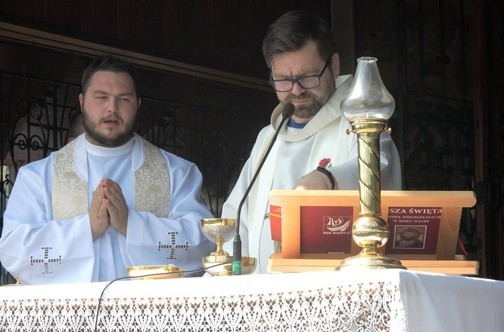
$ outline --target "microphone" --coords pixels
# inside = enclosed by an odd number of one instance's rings
[[[236,232],[233,243],[233,256],[232,269],[233,275],[241,275],[242,269],[242,244],[240,234],[240,220],[241,210],[244,203],[251,189],[263,166],[266,159],[271,151],[272,147],[276,140],[280,130],[287,119],[291,118],[294,113],[295,109],[292,103],[287,103],[283,108],[282,115],[282,119],[271,140],[267,149],[246,190],[242,199],[239,204],[237,213]]]

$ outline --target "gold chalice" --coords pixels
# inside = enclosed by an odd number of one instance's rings
[[[236,231],[236,219],[218,218],[206,218],[201,220],[201,225],[202,231],[208,239],[215,243],[217,247],[210,255],[203,258],[203,266],[210,275],[217,276],[225,276],[232,275],[232,257],[223,248],[224,243],[232,239]],[[256,258],[242,257],[242,274],[250,274],[255,270],[256,264]]]

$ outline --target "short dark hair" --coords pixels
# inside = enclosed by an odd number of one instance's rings
[[[138,96],[137,86],[137,82],[136,73],[132,65],[128,62],[124,60],[117,58],[113,56],[104,56],[93,61],[84,71],[82,77],[82,83],[81,85],[82,93],[85,93],[89,85],[89,82],[94,74],[99,71],[106,71],[118,73],[125,73],[129,75],[132,79],[134,87],[135,92]]]
[[[336,51],[336,46],[330,25],[329,25],[321,18],[305,11],[289,11],[281,16],[270,26],[265,35],[262,46],[263,54],[268,68],[271,68],[273,59],[276,55],[299,50],[310,40],[315,41],[321,59],[326,60],[330,58]]]

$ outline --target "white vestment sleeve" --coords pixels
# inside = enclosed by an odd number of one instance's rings
[[[381,189],[386,190],[402,190],[402,176],[400,158],[396,147],[391,137],[388,133],[382,133],[380,136],[380,155]],[[328,168],[334,176],[340,190],[347,190],[358,189],[359,184],[358,163],[358,147],[357,140],[349,141],[352,145],[346,162]],[[357,134],[351,133],[349,135],[355,135]]]
[[[236,219],[237,217],[239,203],[242,199],[245,192],[249,185],[254,173],[258,166],[260,153],[265,150],[266,142],[269,142],[274,132],[270,127],[265,127],[260,132],[252,149],[250,156],[244,165],[236,182],[230,194],[224,203],[222,209],[221,217],[226,218]],[[249,243],[250,238],[249,229],[250,231],[249,224],[249,203],[250,199],[247,199],[242,206],[240,226],[240,236],[242,243],[242,256],[250,256]],[[224,243],[224,250],[231,255],[233,254],[233,240]],[[252,190],[249,194],[249,198],[255,195]],[[255,222],[262,222],[264,218],[263,217]],[[269,158],[275,158],[274,155]],[[259,177],[257,180],[260,181]]]
[[[164,263],[169,263],[178,267],[182,267],[187,271],[202,268],[202,259],[215,249],[215,244],[208,240],[201,231],[201,218],[213,217],[201,198],[202,175],[195,165],[173,155],[165,153],[165,158],[168,164],[171,186],[171,195],[170,210],[168,218],[159,218],[149,212],[129,210],[128,228],[125,246],[121,246],[125,265],[154,265]]]
[[[19,275],[23,284],[78,282],[84,282],[91,281],[94,261],[93,243],[88,215],[82,215],[66,220],[52,220],[51,201],[51,179],[47,176],[50,172],[45,172],[50,166],[50,157],[22,167],[17,176],[15,185],[9,199],[7,209],[4,214],[4,223],[0,245],[1,264],[14,276]]]
[[[238,179],[232,191],[223,205],[221,216],[224,218],[237,219],[238,206],[248,185],[249,176],[247,174],[251,172],[251,162],[249,158],[244,166]],[[240,238],[242,242],[242,256],[249,256],[249,239],[248,220],[247,216],[248,212],[248,203],[246,199],[242,207],[240,226]],[[224,250],[231,255],[233,254],[233,239],[224,243]]]

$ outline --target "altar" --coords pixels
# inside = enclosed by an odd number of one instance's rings
[[[143,280],[121,280],[111,283],[101,283],[18,286],[13,285],[0,287],[0,331],[7,331],[458,331],[504,331],[504,282],[484,279],[396,269],[385,269],[362,272],[332,271],[214,277]]]

